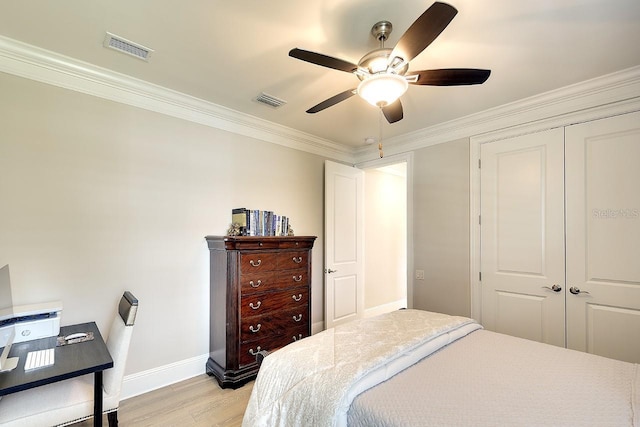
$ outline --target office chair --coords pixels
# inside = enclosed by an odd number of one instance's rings
[[[65,426],[93,417],[93,397],[94,393],[93,382],[94,376],[91,374],[4,396],[0,401],[0,425],[4,427],[33,426]],[[103,413],[107,414],[110,427],[118,426],[117,414],[120,398],[121,388],[130,341],[139,301],[127,290],[119,301],[118,312],[113,321],[106,344],[114,363],[113,368],[105,370],[103,374]]]

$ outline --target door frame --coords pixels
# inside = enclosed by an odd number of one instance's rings
[[[372,160],[361,162],[354,165],[358,169],[372,169],[399,163],[406,163],[406,176],[407,224],[406,248],[407,252],[407,290],[406,294],[407,304],[407,308],[413,308],[414,282],[414,276],[412,273],[414,269],[413,218],[413,168],[414,156],[413,152],[407,152],[405,153],[395,154]]]

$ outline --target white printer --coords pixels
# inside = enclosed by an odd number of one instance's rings
[[[9,266],[5,265],[0,270],[0,348],[6,346],[12,334],[8,333],[13,327],[15,330],[15,336],[12,343],[18,343],[26,341],[55,336],[59,334],[62,309],[62,302],[58,301],[44,303],[24,305],[17,306],[13,305],[10,279]]]
[[[53,302],[18,306],[13,306],[12,313],[6,313],[0,317],[0,328],[11,327],[15,327],[15,334],[14,343],[18,343],[26,341],[49,337],[58,335],[60,330],[60,322],[63,308],[61,300]],[[5,334],[0,334],[0,347],[6,346],[6,339]]]

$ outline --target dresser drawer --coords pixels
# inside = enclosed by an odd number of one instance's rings
[[[285,328],[290,329],[295,329],[302,326],[308,330],[310,322],[309,315],[309,310],[307,306],[298,308],[297,310],[288,310],[283,316],[282,324]]]
[[[241,342],[244,343],[256,340],[267,338],[271,336],[284,334],[286,330],[294,329],[298,329],[302,326],[308,329],[308,305],[305,304],[294,309],[290,309],[260,316],[255,316],[241,319]]]
[[[240,366],[251,364],[256,362],[255,354],[260,351],[272,352],[284,346],[307,336],[308,336],[308,326],[302,326],[298,328],[288,329],[285,334],[245,343],[240,345],[239,362]]]
[[[252,249],[277,249],[280,247],[280,243],[274,239],[251,239],[246,241],[236,241],[233,248],[243,250]]]
[[[241,296],[241,317],[242,319],[265,314],[269,314],[276,311],[293,310],[300,310],[300,307],[308,305],[309,291],[307,287],[299,287],[281,291],[265,293],[244,295]]]
[[[277,268],[277,253],[273,252],[242,252],[240,255],[240,268],[242,274],[276,270]]]
[[[240,335],[242,343],[258,340],[262,340],[275,335],[282,335],[284,331],[284,328],[282,324],[282,318],[278,318],[277,314],[275,315],[268,315],[256,316],[245,319],[241,319],[241,330]]]
[[[308,270],[304,269],[292,270],[273,272],[253,273],[240,275],[240,289],[243,296],[259,292],[276,291],[296,287],[303,287],[309,285],[309,281]]]
[[[310,249],[313,243],[309,244],[308,240],[307,242],[300,240],[292,239],[294,240],[284,240],[280,243],[279,248],[284,249],[309,248]]]
[[[242,294],[247,294],[272,290],[277,289],[277,284],[278,284],[276,272],[270,271],[263,272],[245,274],[241,273],[239,281],[240,285],[240,290]]]
[[[300,269],[298,270],[291,270],[281,271],[277,272],[275,280],[277,284],[276,286],[280,288],[296,287],[301,286],[308,286],[309,282],[308,269]]]
[[[288,251],[279,253],[277,257],[277,265],[279,270],[307,268],[308,259],[309,255],[309,251],[303,251]]]

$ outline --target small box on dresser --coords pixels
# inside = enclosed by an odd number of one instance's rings
[[[267,237],[263,236],[205,236],[210,252],[210,352],[206,367],[207,374],[214,376],[222,388],[236,388],[255,378],[259,369],[258,357],[310,335],[311,331],[311,252],[316,236]]]

